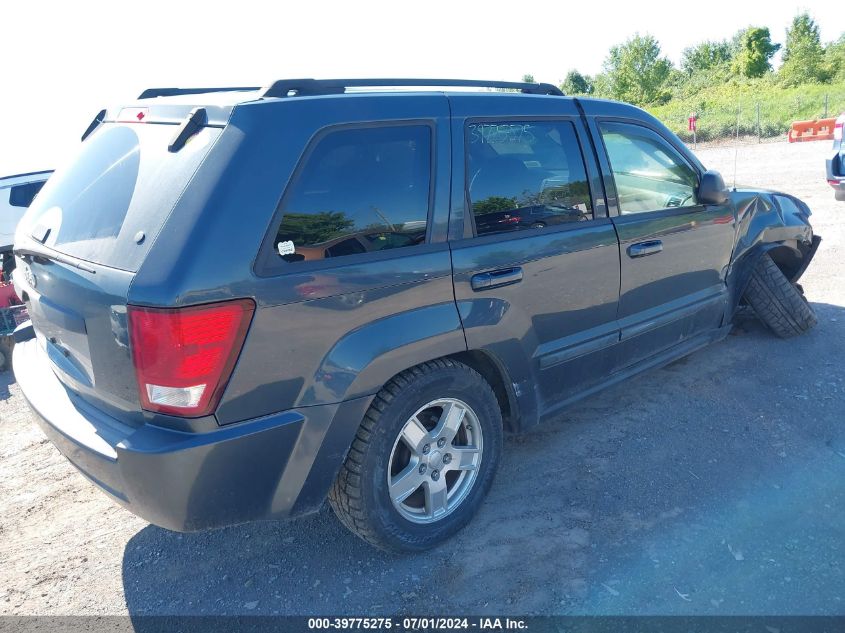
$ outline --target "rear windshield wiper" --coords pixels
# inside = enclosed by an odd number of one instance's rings
[[[68,265],[78,269],[92,274],[96,274],[96,270],[89,266],[62,254],[47,248],[40,249],[32,248],[15,248],[14,254],[21,257],[30,257],[39,260],[47,260]]]

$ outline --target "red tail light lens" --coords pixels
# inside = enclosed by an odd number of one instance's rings
[[[255,307],[252,300],[238,300],[176,309],[165,309],[129,306],[128,313],[131,351],[137,379],[142,407],[148,410],[186,417],[196,417],[209,414],[216,408],[242,347]]]

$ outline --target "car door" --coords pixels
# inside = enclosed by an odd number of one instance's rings
[[[618,244],[613,226],[606,214],[600,178],[586,131],[571,99],[505,96],[451,96],[453,120],[453,166],[452,218],[462,218],[457,239],[451,239],[455,294],[469,349],[488,351],[505,366],[519,399],[524,424],[529,424],[600,380],[612,367],[613,346],[619,341],[616,320],[619,279]]]
[[[600,159],[607,174],[608,204],[620,241],[621,280],[619,305],[620,347],[615,369],[622,369],[694,336],[721,326],[728,297],[725,280],[734,238],[734,215],[729,202],[722,205],[703,205],[696,200],[700,174],[698,169],[656,129],[639,122],[599,119],[596,126],[600,140]]]

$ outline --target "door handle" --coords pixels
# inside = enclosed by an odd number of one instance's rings
[[[628,257],[635,258],[642,257],[655,254],[661,252],[663,249],[662,241],[658,240],[652,240],[633,244],[627,248]]]
[[[475,291],[504,286],[520,282],[523,277],[523,271],[519,266],[511,268],[476,274],[471,277],[471,288]]]

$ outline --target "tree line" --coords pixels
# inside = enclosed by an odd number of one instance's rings
[[[684,50],[679,69],[663,54],[659,43],[653,36],[637,34],[625,42],[612,47],[602,65],[602,72],[592,77],[573,69],[568,72],[560,87],[566,94],[599,96],[628,102],[641,106],[652,106],[666,103],[676,96],[686,96],[712,86],[766,78],[774,84],[789,87],[810,83],[837,83],[845,81],[845,32],[836,41],[822,44],[818,25],[807,11],[794,16],[783,44],[774,42],[768,27],[750,26],[739,31],[730,40],[707,40]],[[783,45],[782,65],[775,72],[770,61]],[[525,75],[522,80],[533,81],[532,75]]]

